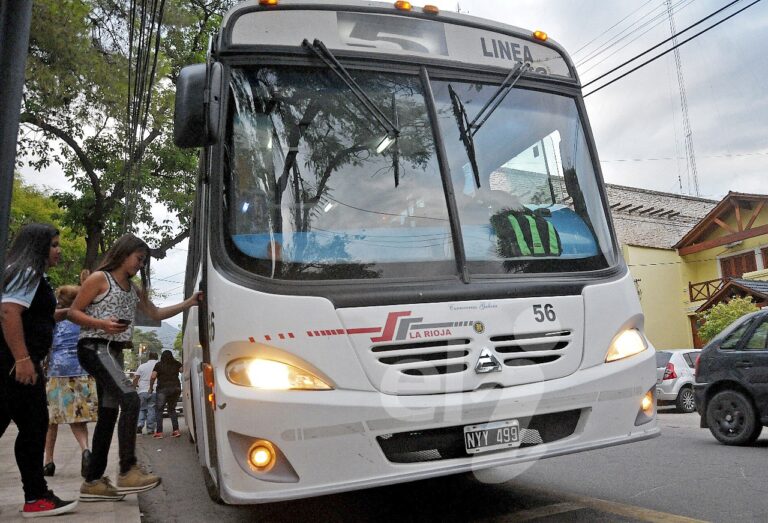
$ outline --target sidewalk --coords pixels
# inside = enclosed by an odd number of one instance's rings
[[[15,426],[12,422],[0,441],[0,522],[13,522],[30,521],[21,517],[21,509],[23,505],[23,493],[19,474],[14,457],[14,447],[17,431]],[[83,480],[80,475],[81,452],[68,426],[62,424],[59,428],[54,460],[56,467],[55,476],[46,478],[49,487],[62,499],[74,499],[78,497],[81,484]],[[137,494],[130,494],[122,502],[102,502],[80,503],[74,512],[65,515],[37,519],[59,523],[110,523],[114,522],[141,523]],[[107,475],[115,481],[117,476],[118,450],[116,434],[110,449]],[[88,424],[90,439],[95,424]]]

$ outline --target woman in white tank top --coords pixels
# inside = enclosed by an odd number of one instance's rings
[[[131,234],[126,234],[116,241],[106,254],[100,266],[83,284],[77,297],[69,310],[69,319],[81,326],[78,355],[81,365],[96,379],[98,394],[98,420],[94,430],[91,459],[85,479],[80,491],[81,501],[113,501],[122,499],[125,494],[145,491],[159,485],[160,478],[146,472],[138,466],[135,454],[136,430],[139,408],[138,394],[123,370],[123,349],[129,347],[137,308],[150,318],[158,321],[169,318],[199,303],[203,295],[198,292],[182,302],[168,307],[158,308],[148,298],[148,278],[145,264],[149,256],[149,247],[142,240]],[[119,472],[116,488],[104,474],[107,464],[107,455],[120,410],[119,435]],[[138,274],[141,279],[141,288],[130,281]]]

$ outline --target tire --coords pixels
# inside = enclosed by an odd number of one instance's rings
[[[760,434],[762,427],[757,419],[755,411],[750,400],[743,393],[732,390],[726,390],[718,393],[709,400],[707,407],[707,422],[711,433],[718,441],[726,445],[747,445],[753,443]]]
[[[696,411],[695,396],[692,388],[688,386],[681,388],[675,403],[677,412],[686,413],[691,413]]]
[[[210,472],[207,467],[203,466],[202,471],[204,479],[205,486],[208,494],[211,500],[217,504],[224,505],[224,502],[220,495],[218,486],[211,476]]]

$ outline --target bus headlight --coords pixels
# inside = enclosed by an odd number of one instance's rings
[[[288,364],[273,360],[256,358],[252,359],[240,359],[230,362],[226,368],[226,375],[229,381],[237,385],[247,386],[267,390],[332,390],[331,386],[311,372]]]
[[[647,345],[643,337],[637,329],[629,329],[624,331],[615,338],[612,343],[605,358],[605,362],[617,361],[637,354],[645,350]]]

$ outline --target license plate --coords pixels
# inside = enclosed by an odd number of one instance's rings
[[[511,419],[483,424],[464,426],[464,435],[465,449],[468,454],[475,454],[500,449],[518,447],[520,446],[520,435],[519,422],[515,419]]]

